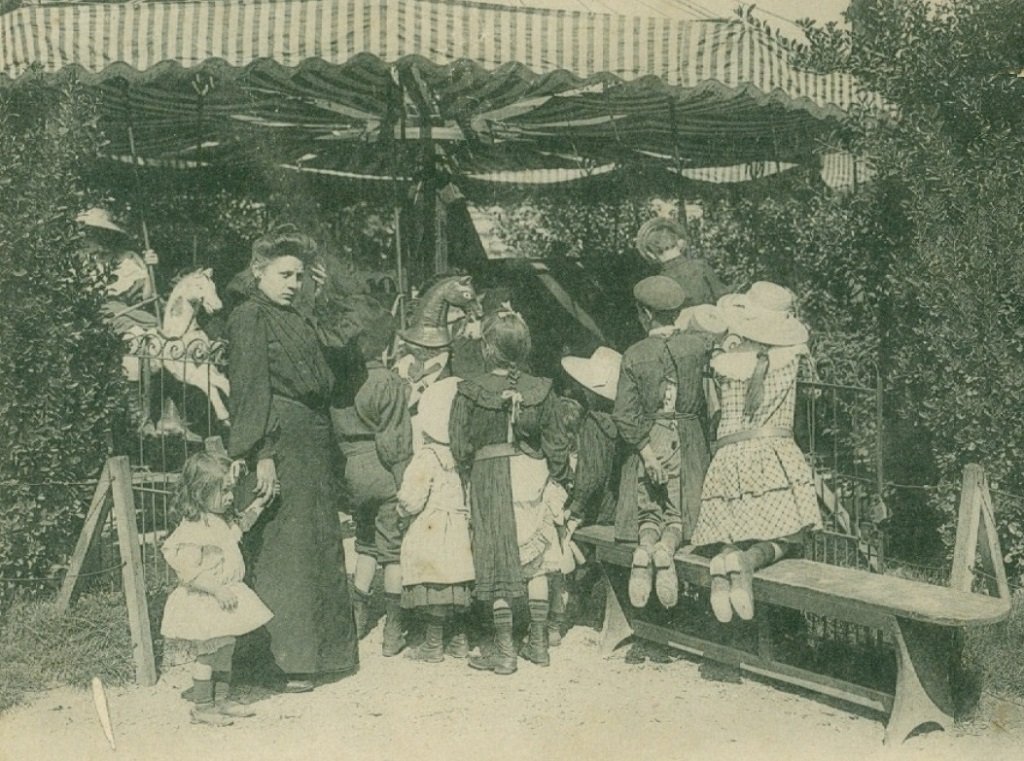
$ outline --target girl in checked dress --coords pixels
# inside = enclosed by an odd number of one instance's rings
[[[729,622],[735,614],[746,621],[754,617],[752,582],[754,572],[781,559],[798,546],[804,531],[822,526],[811,470],[792,436],[799,361],[808,355],[808,330],[793,313],[793,293],[773,283],[758,282],[744,294],[723,297],[718,305],[730,333],[722,343],[725,351],[713,358],[710,365],[720,390],[721,410],[715,453],[703,483],[701,508],[691,543],[718,549],[711,562],[711,605],[718,621]]]

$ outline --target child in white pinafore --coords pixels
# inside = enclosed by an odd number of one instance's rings
[[[407,468],[397,496],[399,515],[413,519],[403,539],[400,558],[403,584],[402,607],[420,610],[426,617],[425,641],[408,654],[414,660],[434,663],[443,661],[445,652],[456,659],[468,656],[465,614],[471,602],[471,586],[474,579],[474,568],[470,542],[469,509],[459,474],[449,446],[449,420],[452,403],[461,378],[450,377],[427,387],[419,401],[417,426],[422,438]],[[444,643],[445,627],[451,638],[446,647]]]
[[[201,452],[186,460],[172,505],[182,521],[163,544],[162,552],[178,578],[178,586],[167,599],[161,629],[163,637],[191,641],[197,656],[193,669],[192,698],[195,704],[191,713],[193,722],[222,726],[232,724],[232,719],[253,716],[249,708],[229,700],[230,674],[236,637],[256,630],[272,618],[273,614],[243,581],[245,567],[239,544],[243,531],[251,527],[273,494],[255,501],[237,519],[229,517],[233,499],[232,490],[241,468],[222,455]]]

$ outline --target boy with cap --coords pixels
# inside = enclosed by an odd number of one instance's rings
[[[659,600],[666,609],[677,604],[678,584],[673,559],[677,547],[692,534],[699,511],[702,482],[710,460],[703,379],[712,341],[704,335],[680,331],[674,324],[687,297],[682,288],[673,279],[658,275],[641,280],[634,289],[639,318],[648,335],[628,349],[623,357],[613,414],[618,430],[630,453],[623,469],[615,538],[639,543],[633,557],[629,586],[630,602],[635,608],[647,605],[653,583]]]
[[[356,546],[357,560],[353,583],[355,616],[359,635],[365,634],[369,593],[378,565],[383,567],[386,615],[382,649],[384,656],[397,655],[405,646],[401,605],[402,583],[400,560],[402,525],[398,512],[397,491],[413,451],[407,384],[395,373],[384,366],[380,358],[394,338],[393,318],[383,307],[369,308],[356,342],[365,364],[366,376],[349,407],[332,409],[332,418],[340,449],[345,457],[345,477],[351,495],[353,516],[356,527]]]
[[[644,223],[636,235],[636,247],[645,258],[660,265],[660,275],[671,278],[681,286],[687,297],[682,307],[686,308],[701,304],[715,304],[722,296],[732,291],[722,281],[706,261],[686,256],[687,238],[685,230],[675,221],[664,217],[656,217]]]

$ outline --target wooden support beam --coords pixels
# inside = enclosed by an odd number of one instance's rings
[[[132,478],[128,458],[122,456],[109,459],[107,467],[110,476],[112,500],[122,566],[122,575],[133,647],[133,653],[136,669],[136,682],[141,686],[152,686],[157,680],[144,571],[140,549],[132,486]]]
[[[965,592],[971,592],[978,552],[980,551],[983,571],[994,581],[994,589],[989,589],[1002,599],[1009,600],[1010,594],[992,506],[991,495],[984,469],[978,464],[967,464],[964,469],[960,504],[950,581],[950,587]]]
[[[57,598],[56,606],[59,616],[66,613],[77,588],[78,581],[98,535],[99,530],[108,514],[110,505],[109,499],[111,484],[109,464],[105,464],[100,474],[78,541],[71,557],[70,563]]]

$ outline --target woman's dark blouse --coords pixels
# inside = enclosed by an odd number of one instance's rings
[[[273,457],[279,426],[272,404],[273,396],[285,397],[315,409],[327,410],[333,383],[333,376],[321,349],[322,338],[314,320],[293,308],[275,304],[258,292],[232,311],[228,321],[229,345],[228,373],[231,386],[229,405],[232,426],[229,441],[229,456],[236,458],[253,454],[259,459]]]

